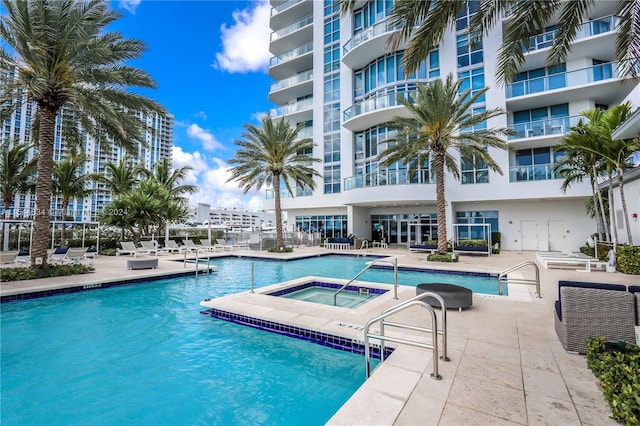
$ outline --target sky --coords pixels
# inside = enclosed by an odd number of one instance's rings
[[[253,189],[245,195],[235,182],[226,182],[229,177],[227,161],[235,155],[234,141],[242,138],[245,123],[258,125],[262,116],[275,106],[268,99],[269,84],[273,81],[268,75],[268,66],[271,55],[268,51],[270,34],[269,21],[271,7],[266,0],[241,1],[203,0],[188,1],[172,0],[122,0],[111,2],[111,6],[123,15],[106,29],[120,32],[124,37],[142,40],[149,47],[144,56],[129,63],[148,72],[157,83],[157,89],[141,92],[163,105],[175,118],[173,157],[174,169],[187,165],[193,168],[186,182],[200,186],[199,192],[190,196],[190,206],[205,202],[213,207],[259,210],[264,208],[264,187],[259,191]]]

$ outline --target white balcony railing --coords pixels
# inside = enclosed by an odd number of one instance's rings
[[[313,50],[313,43],[309,43],[307,44],[286,52],[280,55],[271,58],[270,62],[270,66],[274,66],[291,60],[301,56],[310,52]]]
[[[570,131],[571,126],[577,125],[581,119],[585,120],[584,116],[569,116],[565,117],[560,117],[514,124],[509,125],[508,127],[517,133],[508,137],[509,140],[555,135],[563,134]]]
[[[414,174],[410,179],[407,170],[389,170],[384,172],[370,173],[348,177],[344,179],[344,190],[349,190],[359,188],[376,187],[380,186],[418,184],[431,184],[435,183],[435,178],[432,178],[429,170],[420,170]]]
[[[313,23],[313,16],[311,15],[277,31],[271,33],[271,43],[294,32]]]
[[[361,44],[376,37],[386,33],[392,32],[399,28],[399,26],[391,24],[391,20],[387,19],[366,28],[357,34],[354,35],[351,39],[347,41],[343,47],[343,53],[345,54],[352,50]]]
[[[278,81],[271,83],[270,88],[270,92],[273,92],[287,88],[309,81],[313,80],[313,74],[312,70],[308,70],[291,77]]]
[[[577,32],[575,40],[577,40],[617,30],[616,29],[620,18],[616,16],[611,15],[606,17],[601,18],[586,22],[580,25]],[[538,50],[551,47],[557,33],[557,30],[553,30],[531,37],[530,40],[528,50],[529,53]]]
[[[304,0],[287,0],[271,9],[271,16],[275,15],[285,10],[294,5],[299,3]]]
[[[289,104],[276,108],[270,110],[270,116],[274,118],[292,114],[306,110],[311,109],[313,105],[313,98],[309,98],[293,103]]]

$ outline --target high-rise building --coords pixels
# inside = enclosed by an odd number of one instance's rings
[[[111,141],[96,141],[85,133],[83,139],[81,150],[86,154],[87,161],[84,165],[83,173],[105,173],[105,165],[110,162],[116,163],[123,158],[129,159],[133,164],[142,164],[146,169],[151,169],[154,163],[165,158],[171,160],[173,143],[173,116],[169,114],[163,117],[155,113],[147,114],[136,112],[135,115],[145,122],[146,128],[144,136],[147,146],[138,146],[138,153],[129,153]],[[96,221],[98,216],[111,201],[111,193],[105,189],[104,183],[91,182],[91,194],[81,199],[71,200],[66,216],[76,221]],[[27,102],[17,108],[10,118],[4,122],[0,138],[0,143],[31,143],[30,128],[37,105],[32,102]],[[0,211],[4,218],[4,209],[9,207],[11,219],[32,219],[35,206],[35,194],[27,193],[18,193],[15,198],[13,206],[4,206],[0,198]],[[65,157],[68,148],[62,136],[60,119],[57,120],[54,147],[54,162]],[[62,199],[53,195],[51,204],[52,220],[62,220]],[[33,147],[29,150],[29,160],[37,154],[37,148]]]
[[[486,122],[487,127],[510,127],[516,134],[507,138],[511,151],[489,149],[504,174],[471,165],[459,158],[460,180],[447,173],[445,181],[448,236],[464,231],[463,224],[488,224],[492,232],[501,232],[501,248],[512,250],[575,250],[597,231],[595,220],[586,213],[585,200],[593,193],[588,181],[574,183],[564,193],[561,189],[562,180],[553,170],[563,153],[554,148],[570,127],[578,123],[582,111],[596,107],[606,108],[621,103],[637,85],[619,75],[614,55],[617,24],[614,2],[596,2],[580,28],[564,64],[546,67],[545,60],[556,31],[553,23],[530,42],[525,61],[513,82],[502,86],[496,79],[497,54],[503,37],[500,23],[477,44],[469,41],[466,31],[476,1],[458,17],[455,28],[448,31],[437,49],[432,51],[414,75],[406,76],[401,65],[406,44],[392,51],[387,42],[394,30],[389,22],[392,0],[356,1],[357,10],[341,16],[338,1],[271,0],[271,50],[269,99],[278,106],[269,113],[275,118],[283,117],[294,124],[304,123],[308,131],[302,136],[314,138],[313,156],[324,161],[317,166],[321,175],[314,191],[298,187],[295,194],[282,193],[282,207],[299,231],[324,233],[327,237],[351,234],[367,239],[384,237],[388,243],[401,245],[436,237],[436,186],[428,163],[414,176],[408,178],[406,166],[399,163],[386,169],[376,161],[389,131],[385,123],[407,111],[397,100],[397,95],[411,95],[416,86],[451,74],[464,81],[461,88],[474,90],[490,87],[474,106],[475,111],[500,107],[507,112]],[[267,192],[266,208],[273,208],[273,192]]]

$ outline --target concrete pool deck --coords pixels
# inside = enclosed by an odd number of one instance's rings
[[[597,271],[586,273],[568,269],[545,269],[540,267],[542,299],[534,295],[535,286],[509,285],[509,297],[474,295],[472,308],[460,312],[453,310],[447,311],[448,331],[448,355],[452,361],[439,363],[440,381],[430,379],[432,352],[400,345],[330,420],[328,424],[431,425],[492,424],[535,425],[539,424],[586,425],[615,425],[595,378],[587,367],[584,356],[565,353],[555,333],[553,323],[553,305],[557,297],[557,281],[561,279],[629,284],[640,284],[640,277]],[[363,324],[383,310],[415,295],[414,287],[399,287],[397,301],[390,292],[354,309],[314,304],[260,294],[268,288],[263,286],[254,293],[245,292],[210,300],[206,305],[265,319],[342,336],[362,339]],[[169,275],[195,269],[195,265],[178,262],[181,256],[159,256],[159,267],[154,270],[127,270],[126,261],[130,256],[96,258],[94,274],[5,283],[0,284],[0,296],[65,287]],[[520,262],[536,260],[534,252],[505,252],[490,257],[462,255],[456,264],[428,263],[424,254],[391,247],[387,250],[375,248],[369,250],[369,254],[395,256],[400,266],[407,266],[498,273]],[[428,325],[423,311],[412,308],[398,315],[398,321]],[[286,258],[328,253],[327,249],[299,247],[293,253],[276,256]],[[212,257],[234,255],[273,258],[273,254],[248,251],[210,253]],[[512,274],[516,277],[531,274],[530,267]]]

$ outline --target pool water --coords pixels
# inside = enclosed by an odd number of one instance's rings
[[[254,260],[255,286],[259,287],[310,275],[350,279],[372,259],[341,256],[328,256],[289,262],[227,258],[213,259],[217,272],[207,275],[169,279],[134,285],[4,303],[0,312],[2,343],[0,350],[0,425],[43,424],[172,424],[242,425],[247,424],[324,424],[364,381],[364,358],[360,356],[200,315],[201,300],[249,290],[251,274],[250,262]],[[369,270],[359,278],[364,281],[393,282],[393,271]],[[430,273],[401,272],[401,284],[410,285],[429,281]],[[454,283],[467,286],[465,278],[452,277]],[[445,282],[446,274],[432,282]],[[497,279],[485,288],[497,287]],[[475,292],[484,292],[482,287],[473,287]]]
[[[286,294],[280,297],[282,297],[298,300],[334,306],[334,296],[337,290],[336,289],[320,287],[310,287]],[[348,308],[355,308],[372,299],[378,296],[378,294],[361,294],[354,291],[350,291],[345,289],[336,296],[336,306]]]

